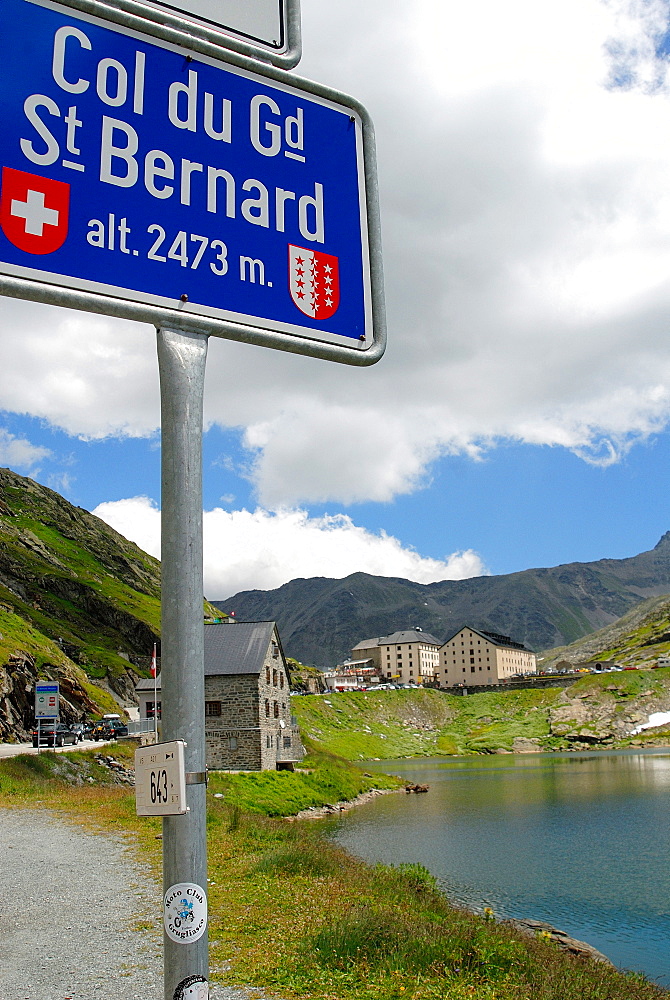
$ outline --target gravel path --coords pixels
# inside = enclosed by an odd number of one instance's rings
[[[161,889],[131,857],[121,838],[85,831],[46,812],[0,809],[0,1000],[163,1000],[162,968]],[[248,1000],[247,991],[212,986],[211,1000]]]

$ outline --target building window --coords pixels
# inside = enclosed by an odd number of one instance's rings
[[[266,682],[269,686],[271,680],[270,669],[269,667],[266,667]]]
[[[274,701],[273,706],[273,713],[275,718],[279,718],[279,705],[277,701]]]
[[[284,675],[282,671],[280,674],[280,689],[284,690],[283,689],[284,687]]]
[[[272,654],[273,658],[278,658],[279,654],[279,649],[278,644],[273,641],[271,645]]]
[[[228,740],[228,748],[231,750],[236,750],[237,748],[237,738],[235,737],[230,737]]]
[[[471,673],[475,673],[475,666],[472,666],[470,667]]]
[[[273,744],[273,738],[271,734],[266,735],[266,747],[268,748],[272,748]]]
[[[221,701],[205,701],[205,717],[221,717]]]
[[[292,740],[291,736],[284,736],[283,739],[283,744],[284,748],[290,748],[292,744]]]
[[[265,713],[266,717],[270,717],[270,703],[268,699],[265,699]]]
[[[273,678],[272,682],[275,687],[277,686],[277,670],[273,670],[272,674]]]

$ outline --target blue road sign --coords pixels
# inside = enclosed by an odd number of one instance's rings
[[[0,292],[33,298],[362,364],[377,360],[383,350],[383,320],[373,152],[368,145],[369,122],[359,104],[331,91],[236,57],[239,65],[227,64],[45,0],[3,0],[0,10],[4,54],[0,85],[3,129],[0,135]]]

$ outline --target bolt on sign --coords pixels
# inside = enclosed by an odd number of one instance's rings
[[[240,66],[191,51],[46,0],[3,0],[0,11],[5,57],[0,83],[3,128],[0,137],[0,293],[75,307],[361,365],[373,363],[383,354],[383,311],[372,132],[365,110],[344,95],[235,56]]]

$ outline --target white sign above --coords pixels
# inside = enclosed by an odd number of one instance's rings
[[[205,30],[229,37],[229,42],[219,37],[219,43],[257,57],[264,58],[288,68],[297,65],[301,52],[299,0],[121,0],[122,6],[128,8],[131,3],[136,2],[141,17],[140,4],[146,8],[152,8],[163,14],[169,24],[176,28],[175,16],[180,19],[187,19]]]
[[[230,32],[266,46],[277,49],[281,48],[285,31],[284,8],[283,0],[175,0],[171,3],[161,3],[161,5],[201,19]]]

